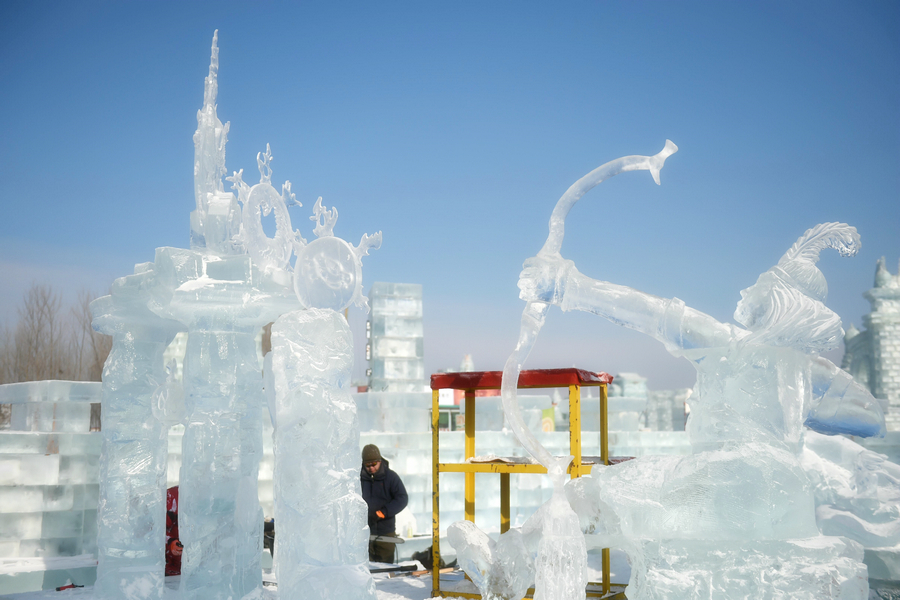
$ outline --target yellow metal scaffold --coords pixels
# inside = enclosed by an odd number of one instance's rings
[[[480,594],[440,590],[440,550],[439,473],[463,473],[465,478],[464,497],[464,519],[475,522],[475,473],[495,473],[500,475],[500,531],[504,534],[510,527],[510,473],[544,474],[548,470],[541,464],[520,464],[504,462],[490,462],[474,463],[467,461],[475,457],[475,412],[476,390],[500,390],[502,372],[498,371],[485,372],[441,373],[431,376],[432,399],[433,493],[433,586],[432,597],[455,597],[481,598]],[[611,375],[570,368],[565,369],[531,370],[521,371],[518,383],[519,389],[531,389],[567,387],[569,391],[569,449],[573,457],[568,472],[573,479],[589,473],[594,462],[582,456],[581,387],[598,387],[600,402],[600,455],[598,462],[608,466],[607,385],[613,381]],[[465,395],[465,458],[463,463],[441,463],[439,453],[439,393],[441,389],[463,390]],[[610,584],[610,560],[609,549],[602,549],[602,583],[588,583],[585,597],[624,598],[624,586]]]

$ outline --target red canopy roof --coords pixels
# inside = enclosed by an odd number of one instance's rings
[[[613,376],[603,372],[594,372],[573,368],[524,370],[519,373],[518,388],[535,388],[566,387],[570,385],[594,385],[602,383],[610,384],[613,380]],[[431,375],[431,389],[456,389],[467,390],[490,389],[499,389],[501,385],[502,371],[483,371],[479,372],[439,373]]]

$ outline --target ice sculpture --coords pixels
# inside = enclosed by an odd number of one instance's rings
[[[842,436],[829,436],[806,430],[801,461],[812,481],[816,504],[816,521],[823,535],[842,536],[855,540],[867,548],[897,546],[900,542],[900,465],[891,462],[883,455],[873,452]]]
[[[721,323],[675,299],[667,300],[623,286],[585,277],[553,247],[526,261],[519,283],[522,298],[532,305],[557,304],[564,310],[584,310],[660,339],[671,353],[691,360],[698,372],[687,429],[695,453],[687,457],[644,458],[601,469],[590,479],[573,482],[571,493],[581,499],[582,521],[600,534],[602,545],[617,543],[629,553],[634,567],[627,595],[632,599],[669,598],[774,597],[783,594],[796,598],[866,598],[867,590],[861,547],[853,541],[819,535],[815,520],[813,489],[799,461],[804,423],[819,431],[867,436],[884,434],[884,417],[877,401],[844,372],[816,354],[835,347],[843,335],[840,319],[823,304],[828,289],[824,277],[815,265],[822,249],[833,248],[848,257],[860,248],[856,229],[841,223],[828,223],[809,229],[755,285],[743,290],[734,317],[743,327]]]
[[[223,125],[216,115],[218,57],[217,38],[214,34],[202,109],[198,112],[194,169],[196,210],[191,213],[191,249],[157,248],[155,262],[135,266],[135,274],[115,280],[111,294],[92,303],[95,327],[114,336],[114,347],[103,374],[103,437],[98,543],[99,553],[97,595],[102,598],[157,599],[163,596],[165,509],[166,429],[173,421],[184,421],[179,527],[184,548],[181,582],[182,598],[245,598],[261,594],[261,511],[256,490],[261,453],[264,394],[256,343],[261,327],[301,305],[292,290],[289,257],[296,239],[289,227],[286,205],[295,202],[287,181],[278,195],[271,186],[270,151],[258,156],[262,182],[248,189],[237,172],[230,179],[240,196],[224,191],[225,158],[228,124]],[[164,349],[177,331],[188,331],[182,387],[166,378],[162,360]],[[279,233],[274,240],[264,239],[258,219],[275,209]]]
[[[381,233],[364,237],[357,249],[332,234],[338,211],[324,209],[320,197],[314,209],[316,239],[308,244],[297,239],[293,286],[303,308],[281,316],[272,326],[272,351],[266,357],[267,392],[275,433],[274,498],[278,535],[275,542],[275,571],[281,598],[375,600],[375,585],[367,567],[369,533],[366,502],[362,499],[359,478],[359,424],[350,386],[353,357],[352,333],[341,311],[352,303],[365,304],[361,291],[361,257],[381,244]]]

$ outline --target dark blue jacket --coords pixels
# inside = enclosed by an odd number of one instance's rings
[[[382,459],[381,466],[375,474],[371,476],[362,466],[360,475],[361,479],[362,495],[368,506],[368,524],[372,535],[386,535],[395,533],[395,516],[408,505],[408,494],[399,476],[389,468],[389,464],[386,459]],[[386,516],[381,520],[376,514],[379,509]]]

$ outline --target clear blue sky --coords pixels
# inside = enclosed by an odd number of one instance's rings
[[[521,309],[515,282],[523,261],[542,246],[553,204],[572,182],[597,166],[620,155],[657,153],[669,137],[681,148],[667,163],[658,188],[647,173],[626,173],[585,195],[569,216],[563,254],[587,274],[683,301],[722,320],[730,320],[740,289],[752,284],[810,225],[841,219],[859,228],[864,249],[852,260],[824,252],[820,265],[830,284],[829,305],[849,323],[860,325],[877,258],[884,254],[893,273],[900,255],[900,2],[841,2],[321,2],[26,2],[0,1],[0,283],[0,318],[10,321],[31,282],[50,283],[70,295],[83,288],[104,294],[113,279],[131,272],[134,263],[152,261],[156,246],[188,247],[194,133],[213,30],[219,29],[220,61],[218,115],[231,123],[226,165],[256,182],[255,154],[271,143],[275,185],[289,178],[304,208],[292,209],[294,225],[310,238],[312,223],[306,220],[318,195],[341,212],[335,233],[357,243],[362,233],[383,230],[384,246],[364,260],[365,290],[372,281],[421,282],[425,296],[426,370],[454,367],[470,352],[478,369],[499,369],[515,343]],[[642,372],[654,389],[693,384],[693,369],[652,341],[592,317],[553,310],[527,366]]]

